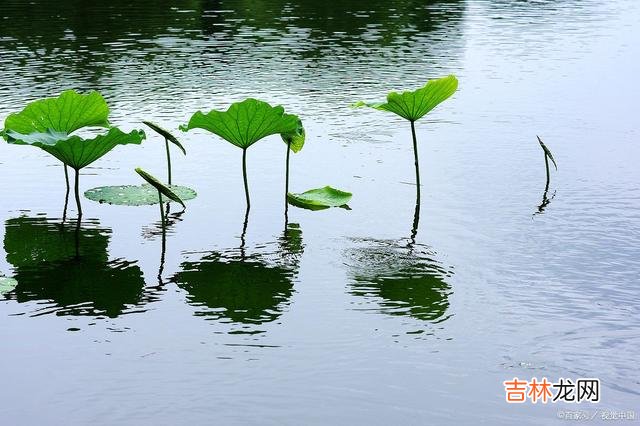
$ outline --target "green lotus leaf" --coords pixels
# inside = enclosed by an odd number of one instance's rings
[[[305,141],[305,130],[300,119],[295,130],[286,133],[280,134],[284,142],[289,145],[289,148],[295,153],[301,151],[304,145]]]
[[[175,136],[165,129],[154,123],[146,121],[141,122],[146,125],[169,141],[175,145],[182,151],[184,155],[186,155],[186,151],[184,147]]]
[[[116,128],[111,128],[106,134],[97,136],[92,139],[84,139],[78,136],[66,134],[60,132],[48,130],[26,134],[21,134],[12,130],[6,131],[5,134],[11,144],[27,144],[39,147],[67,165],[77,170],[81,169],[99,159],[118,145],[133,144],[140,144],[145,137],[144,131],[134,130],[127,134]]]
[[[85,191],[84,196],[90,200],[113,205],[134,206],[151,205],[159,203],[158,192],[157,188],[149,184],[143,184],[138,186],[132,185],[110,186],[106,186],[94,188]],[[193,189],[184,186],[172,185],[167,185],[168,188],[182,200],[185,201],[196,198],[197,194]],[[171,199],[163,196],[163,203],[171,201]]]
[[[186,206],[181,198],[174,192],[170,188],[163,184],[156,178],[140,168],[136,168],[135,171],[145,180],[154,187],[159,192],[164,196],[180,204],[186,209]]]
[[[396,114],[412,122],[416,121],[432,110],[442,102],[450,97],[456,90],[458,86],[458,80],[453,74],[442,78],[429,80],[425,86],[414,91],[408,91],[401,93],[392,92],[388,94],[386,103],[369,103],[361,101],[352,105],[355,107],[360,107],[365,106],[384,111],[388,111]]]
[[[548,148],[543,142],[539,136],[537,136],[537,138],[545,154],[552,162],[556,170],[558,169],[557,166],[556,162],[551,152]]]
[[[261,139],[274,134],[285,134],[296,131],[299,120],[297,116],[289,114],[285,114],[282,106],[271,107],[268,103],[250,98],[241,102],[233,103],[226,112],[213,110],[206,114],[199,111],[194,114],[187,125],[180,126],[181,131],[187,131],[192,129],[199,128],[209,131],[217,135],[236,146],[245,149]]]
[[[320,210],[332,207],[339,207],[346,206],[352,197],[352,193],[342,191],[328,186],[322,188],[314,189],[299,194],[291,193],[286,194],[288,202],[294,206],[314,210]]]
[[[109,127],[108,117],[109,109],[103,97],[97,92],[93,92],[83,95],[71,90],[60,93],[58,97],[38,100],[28,104],[21,112],[9,115],[5,121],[5,132],[9,130],[20,134],[41,133],[49,131],[69,134],[81,128],[89,126],[104,127]]]
[[[10,292],[17,286],[18,282],[14,278],[0,277],[0,296],[1,296]]]

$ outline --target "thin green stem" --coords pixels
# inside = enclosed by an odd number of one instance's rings
[[[165,225],[165,217],[164,212],[162,199],[162,195],[160,191],[158,191],[159,202],[161,218],[161,222],[163,231],[164,233]]]
[[[545,157],[546,175],[546,180],[545,193],[547,192],[549,187],[550,181],[550,176],[549,163],[548,156],[545,152]]]
[[[413,142],[414,155],[415,161],[416,183],[416,190],[417,204],[421,203],[420,202],[420,179],[419,166],[418,151],[416,134],[414,121],[411,121],[411,127]]]
[[[246,166],[246,159],[247,149],[243,148],[242,164],[243,176],[245,192],[247,208],[247,213],[250,208],[250,200],[248,184]]]
[[[66,185],[66,191],[64,207],[63,212],[63,222],[66,221],[66,217],[67,213],[69,196],[70,192],[70,188],[68,172],[68,166],[65,164],[63,165],[64,169]]]
[[[168,139],[165,138],[166,152],[167,159],[168,173],[168,184],[171,185],[172,183],[172,170],[171,163],[170,150],[169,143]]]
[[[79,169],[75,169],[75,196],[77,207],[78,213],[78,217],[82,217],[82,210],[80,198],[79,193],[79,178],[80,172],[79,174]]]
[[[284,198],[285,208],[285,222],[286,222],[288,211],[288,205],[287,196],[289,192],[289,172],[290,150],[291,143],[290,139],[287,143],[286,163],[285,186],[285,194]]]

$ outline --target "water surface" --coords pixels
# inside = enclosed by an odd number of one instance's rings
[[[637,410],[640,394],[637,360],[640,343],[640,179],[636,102],[638,98],[640,5],[634,1],[346,1],[335,3],[268,1],[178,1],[172,5],[114,0],[100,6],[72,0],[55,2],[5,0],[0,11],[0,120],[29,101],[70,88],[101,91],[112,108],[112,121],[126,129],[139,128],[146,118],[174,130],[198,109],[222,108],[251,95],[281,105],[302,117],[309,136],[304,151],[292,156],[291,189],[300,191],[329,184],[355,193],[350,208],[315,212],[291,208],[286,226],[283,211],[285,145],[275,136],[257,144],[248,152],[252,208],[245,232],[240,150],[200,131],[181,136],[189,155],[174,157],[174,181],[197,188],[199,195],[182,215],[174,207],[163,239],[157,209],[107,206],[85,200],[83,222],[63,221],[64,175],[56,160],[37,149],[0,144],[0,240],[0,274],[18,281],[0,300],[0,344],[4,366],[0,416],[9,424],[212,424],[476,424],[555,424],[558,404],[507,406],[502,381],[512,377],[599,377],[602,382],[602,409]],[[427,79],[453,73],[460,78],[459,92],[417,125],[423,185],[419,227],[414,237],[415,186],[409,124],[382,112],[349,109],[352,101],[382,99],[388,91],[419,87]],[[164,177],[164,145],[152,132],[141,147],[120,147],[82,172],[82,187],[138,183],[137,166]],[[544,162],[535,135],[547,142],[559,164],[546,197]]]

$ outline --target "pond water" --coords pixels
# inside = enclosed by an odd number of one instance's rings
[[[202,131],[180,135],[188,156],[174,152],[174,182],[195,188],[199,195],[182,214],[172,206],[168,231],[163,239],[157,207],[115,207],[84,200],[78,240],[83,260],[71,260],[77,230],[62,221],[65,177],[57,160],[37,149],[0,143],[0,275],[16,279],[0,296],[0,351],[3,365],[0,414],[1,424],[480,424],[554,424],[561,408],[636,410],[640,407],[640,181],[637,104],[640,93],[640,3],[634,0],[598,1],[411,1],[351,0],[329,3],[318,2],[181,0],[170,5],[146,0],[95,3],[4,0],[0,12],[0,121],[30,101],[69,89],[101,91],[112,109],[112,122],[126,129],[141,128],[145,118],[174,130],[199,109],[225,108],[232,102],[253,96],[283,106],[302,117],[308,134],[306,148],[291,158],[291,190],[298,192],[328,184],[354,193],[349,209],[310,211],[290,207],[285,229],[283,201],[285,145],[275,136],[258,143],[247,153],[252,205],[245,232],[240,150]],[[415,202],[413,156],[409,123],[387,113],[349,108],[357,100],[382,100],[388,91],[420,87],[427,79],[456,73],[460,82],[458,93],[417,124],[423,184],[419,228],[412,239]],[[83,171],[82,190],[104,185],[138,184],[137,165],[164,178],[164,142],[149,130],[142,147],[119,147]],[[602,402],[598,405],[506,404],[504,379],[599,377]],[[559,163],[546,196],[544,158],[535,136],[544,139]]]

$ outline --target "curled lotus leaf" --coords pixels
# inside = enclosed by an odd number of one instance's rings
[[[301,151],[304,145],[306,136],[304,127],[301,120],[298,120],[298,124],[295,130],[286,133],[280,134],[284,142],[289,145],[289,148],[295,153]]]
[[[167,186],[162,183],[156,178],[150,174],[140,168],[136,168],[135,171],[145,180],[151,185],[163,196],[182,205],[185,209],[186,206],[181,198],[171,189]]]
[[[556,170],[558,169],[556,162],[551,152],[547,146],[544,143],[539,136],[536,136],[545,154],[552,162]]]
[[[184,147],[177,138],[171,133],[169,131],[154,123],[149,121],[143,121],[143,125],[144,124],[162,136],[167,140],[171,142],[175,145],[181,150],[184,155],[186,155],[186,151]]]

